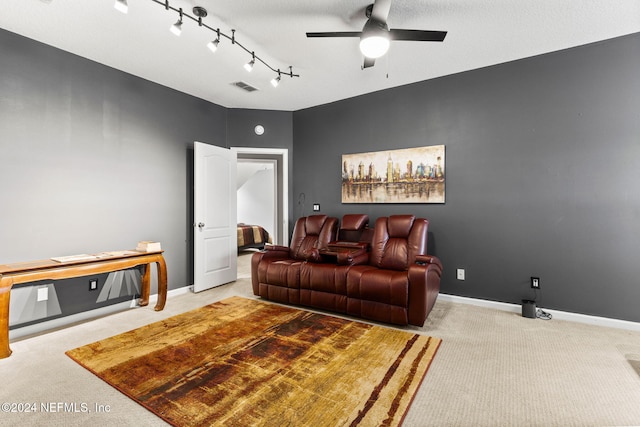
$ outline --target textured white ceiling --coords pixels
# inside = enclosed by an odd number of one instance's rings
[[[176,37],[167,30],[177,19],[177,14],[150,0],[129,0],[129,13],[125,15],[113,9],[114,0],[2,0],[0,7],[0,27],[5,29],[226,107],[293,111],[388,88],[568,48],[633,33],[640,32],[640,0],[393,0],[388,22],[390,28],[445,30],[449,32],[443,43],[421,42],[393,42],[389,53],[369,69],[361,70],[362,59],[356,38],[328,39],[307,39],[306,31],[360,31],[366,19],[364,11],[370,0],[170,0],[170,5],[190,13],[194,5],[205,7],[209,13],[203,22],[228,34],[235,28],[237,40],[276,69],[288,70],[289,65],[301,78],[283,77],[279,88],[273,88],[268,82],[276,75],[260,63],[248,74],[242,67],[251,56],[224,38],[214,55],[204,47],[216,34],[186,19],[181,37]],[[248,93],[232,85],[236,81],[243,81],[258,88],[256,92]]]

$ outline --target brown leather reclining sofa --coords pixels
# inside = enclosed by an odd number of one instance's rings
[[[369,219],[367,215],[344,215],[339,228],[337,218],[320,215],[299,218],[295,224],[290,246],[266,246],[264,250],[254,254],[251,261],[253,293],[263,298],[278,302],[299,305],[337,312],[371,320],[401,325],[423,325],[436,300],[439,291],[442,266],[438,258],[427,254],[427,240],[428,220],[410,215],[394,215],[377,219],[373,229],[368,227]]]

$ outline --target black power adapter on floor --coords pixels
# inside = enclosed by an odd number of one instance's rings
[[[531,318],[535,319],[537,317],[536,314],[536,306],[535,301],[531,300],[522,300],[522,316],[524,317]]]

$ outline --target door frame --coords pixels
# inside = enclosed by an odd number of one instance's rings
[[[275,234],[274,244],[277,244],[285,246],[289,246],[289,205],[288,201],[289,195],[289,174],[288,149],[278,148],[235,147],[229,148],[236,153],[238,159],[248,160],[252,159],[263,160],[275,160],[277,165],[276,169],[277,184],[276,191],[281,197],[280,203],[276,203],[276,211],[277,209],[276,221],[278,228]]]

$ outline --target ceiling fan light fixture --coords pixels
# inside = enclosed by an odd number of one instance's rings
[[[125,14],[129,13],[128,12],[128,5],[127,0],[116,0],[114,6],[115,9]]]
[[[389,29],[386,24],[369,18],[363,29],[360,44],[359,46],[362,54],[368,58],[375,59],[381,57],[388,51],[390,44]]]
[[[378,36],[370,36],[368,37],[364,37],[361,39],[359,47],[363,55],[367,57],[367,58],[376,59],[386,54],[390,46],[390,42],[388,37]]]

